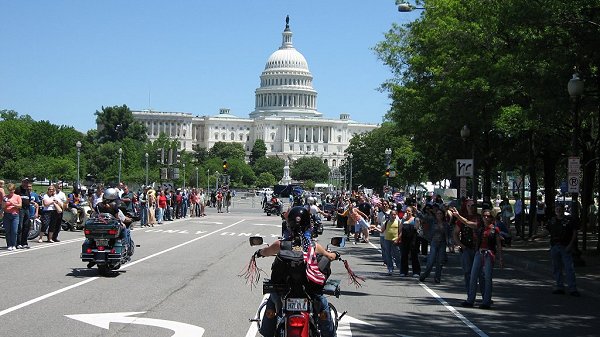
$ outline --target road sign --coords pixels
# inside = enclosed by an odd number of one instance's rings
[[[390,177],[392,178],[396,177],[396,172],[395,170],[391,170],[390,173]]]
[[[568,183],[565,179],[565,181],[562,181],[560,185],[560,190],[562,194],[563,192],[563,194],[568,192]]]
[[[570,174],[568,178],[568,192],[571,193],[579,193],[579,186],[580,184],[579,173],[576,175],[572,175]]]
[[[456,175],[459,177],[473,177],[474,166],[473,163],[473,159],[457,159],[456,162]]]
[[[571,175],[579,175],[580,171],[580,158],[578,157],[569,157],[568,160],[568,174]]]

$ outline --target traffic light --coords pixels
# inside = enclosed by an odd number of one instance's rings
[[[179,164],[181,160],[181,155],[180,151],[176,148],[174,150],[174,164]]]
[[[166,167],[162,167],[164,168],[160,168],[160,176],[161,180],[167,180],[168,178],[168,171]]]
[[[222,168],[223,166],[223,173],[226,174],[228,173],[228,165],[227,160],[224,160],[223,163]]]
[[[387,168],[385,172],[385,175],[388,179],[390,176],[390,168]]]
[[[164,164],[164,148],[159,148],[161,149],[157,149],[157,163],[161,165]]]

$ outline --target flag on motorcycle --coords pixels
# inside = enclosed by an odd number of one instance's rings
[[[325,275],[321,272],[319,268],[314,244],[309,244],[308,250],[304,250],[304,259],[306,266],[306,273],[308,280],[314,283],[321,285],[325,283],[326,279]]]

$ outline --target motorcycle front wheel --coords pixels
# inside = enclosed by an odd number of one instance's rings
[[[32,240],[37,238],[39,235],[40,234],[41,222],[39,219],[30,219],[31,225],[30,224],[30,229],[28,235],[28,240]]]

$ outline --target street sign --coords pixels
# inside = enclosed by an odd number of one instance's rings
[[[473,159],[457,159],[456,162],[456,175],[459,177],[473,177],[474,166],[473,163]]]
[[[562,181],[560,185],[560,190],[562,194],[563,192],[563,194],[568,192],[568,182],[566,181]]]
[[[579,175],[580,171],[580,158],[578,157],[569,157],[568,160],[568,174],[571,175]]]
[[[392,178],[396,177],[396,172],[395,170],[391,170],[390,173],[390,177]]]
[[[576,175],[572,175],[570,174],[568,178],[568,192],[571,193],[579,193],[579,186],[580,184],[579,173]]]

